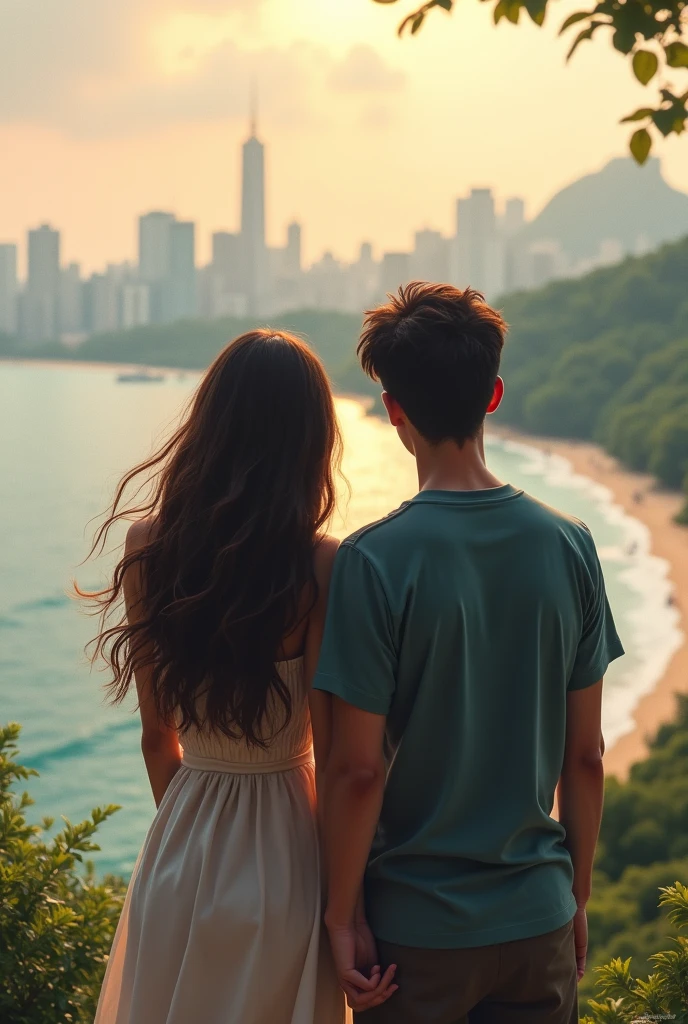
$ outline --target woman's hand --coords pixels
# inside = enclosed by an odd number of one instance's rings
[[[346,995],[348,1004],[355,1012],[363,1012],[384,1002],[397,990],[398,985],[392,984],[397,965],[390,965],[382,976],[379,964],[370,965],[362,962],[375,952],[375,942],[368,926],[360,923],[340,926],[328,923],[328,931],[336,970],[339,983]]]

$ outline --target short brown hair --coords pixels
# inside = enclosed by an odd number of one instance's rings
[[[397,294],[388,296],[389,302],[366,313],[357,351],[364,371],[375,380],[400,404],[410,421],[423,437],[434,443],[450,439],[461,445],[468,439],[476,436],[484,420],[497,378],[507,325],[499,312],[490,307],[478,291],[468,288],[462,291],[452,285],[413,282],[400,288]]]

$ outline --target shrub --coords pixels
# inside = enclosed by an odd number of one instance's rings
[[[592,1013],[580,1019],[582,1024],[630,1024],[644,1020],[674,1020],[678,1023],[685,1021],[688,1011],[688,937],[679,933],[671,949],[651,955],[653,970],[647,980],[634,977],[631,970],[632,959],[617,958],[596,970],[598,976],[597,987],[602,1000],[588,1000]],[[677,881],[674,885],[662,888],[659,905],[667,910],[670,922],[681,931],[688,930],[688,887]]]
[[[93,1020],[101,981],[126,889],[122,880],[112,877],[97,882],[92,865],[78,871],[84,853],[100,849],[91,839],[100,824],[118,809],[115,805],[93,811],[91,818],[75,826],[68,823],[49,840],[44,833],[52,827],[52,819],[44,819],[42,827],[27,823],[26,812],[33,802],[26,792],[19,796],[12,791],[15,784],[37,774],[15,761],[20,727],[12,724],[0,729],[0,1020],[5,1024],[75,1024]]]

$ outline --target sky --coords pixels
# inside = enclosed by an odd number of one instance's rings
[[[246,138],[252,81],[258,91],[258,134],[266,144],[268,242],[282,245],[289,220],[301,220],[308,262],[331,250],[339,259],[353,259],[362,240],[372,241],[376,251],[410,248],[415,230],[428,227],[452,231],[455,199],[474,186],[492,186],[499,200],[521,194],[533,216],[559,188],[626,152],[629,127],[617,121],[655,95],[634,82],[629,65],[602,37],[581,46],[569,66],[564,60],[568,44],[556,32],[568,11],[586,5],[562,0],[549,12],[546,26],[492,24],[490,3],[460,0],[451,16],[436,10],[416,37],[396,38],[397,23],[417,3],[407,0],[385,6],[361,0],[0,0],[0,241],[23,241],[27,228],[46,221],[61,229],[63,261],[78,260],[87,271],[135,256],[137,214],[162,208],[197,222],[199,259],[208,259],[211,231],[238,228],[241,142]],[[688,135],[657,144],[666,179],[675,187],[688,191]]]

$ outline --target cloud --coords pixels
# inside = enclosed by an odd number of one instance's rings
[[[242,19],[252,18],[267,0],[173,0],[123,0],[0,0],[0,123],[30,124],[53,129],[78,137],[128,136],[159,131],[177,123],[228,120],[247,117],[251,82],[257,83],[261,110],[269,121],[304,127],[322,117],[323,93],[328,88],[340,96],[388,93],[404,86],[404,74],[389,68],[370,46],[354,46],[340,62],[323,46],[304,42],[249,49],[239,43]],[[201,18],[201,33],[184,32],[185,21]]]
[[[361,44],[352,47],[344,59],[333,68],[329,77],[329,83],[334,90],[345,92],[386,92],[397,91],[403,88],[406,78],[403,72],[389,67],[375,50],[367,45]]]

